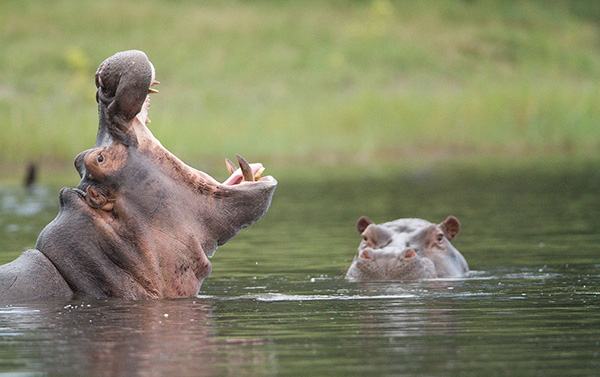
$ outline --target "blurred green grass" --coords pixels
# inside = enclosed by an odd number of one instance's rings
[[[93,75],[98,64],[115,52],[128,49],[144,50],[156,67],[160,93],[152,97],[150,129],[167,148],[193,165],[203,167],[239,153],[252,161],[261,161],[281,168],[299,163],[311,165],[361,165],[388,164],[401,159],[407,161],[489,157],[557,155],[598,156],[600,141],[600,1],[449,1],[435,0],[413,1],[156,1],[23,0],[0,2],[0,167],[21,166],[29,161],[55,166],[69,166],[77,153],[93,146],[97,129],[97,113]]]

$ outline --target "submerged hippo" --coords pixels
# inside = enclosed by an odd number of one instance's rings
[[[351,280],[410,280],[455,277],[463,277],[470,271],[466,261],[459,251],[454,248],[450,242],[459,233],[460,223],[456,217],[450,216],[439,224],[434,224],[422,219],[401,219],[377,225],[367,217],[363,216],[357,221],[357,228],[363,239],[358,247],[358,251],[345,277]]]
[[[43,229],[37,240],[36,249],[26,251],[14,261],[0,267],[0,302],[49,296],[70,297],[74,294],[132,299],[187,297],[197,294],[203,281],[212,272],[209,259],[218,247],[235,236],[239,231],[260,219],[268,210],[277,182],[271,177],[261,178],[262,164],[249,164],[239,157],[240,170],[227,160],[231,176],[221,184],[207,174],[191,168],[165,149],[146,127],[148,122],[149,94],[157,91],[151,87],[156,84],[154,67],[142,51],[127,51],[113,55],[100,65],[95,76],[99,114],[99,128],[94,148],[83,152],[75,158],[75,166],[82,179],[76,188],[63,188],[59,193],[60,209],[56,218]]]

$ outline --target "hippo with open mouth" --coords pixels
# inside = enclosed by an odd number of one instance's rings
[[[466,260],[459,251],[454,248],[450,242],[459,233],[460,223],[456,217],[450,216],[439,224],[434,224],[428,221],[420,219],[401,219],[377,225],[367,217],[363,216],[357,221],[357,228],[363,239],[358,248],[358,252],[347,272],[345,278],[351,280],[413,280],[439,278],[463,277],[467,275],[469,270]]]
[[[14,261],[0,267],[0,301],[40,298],[50,296],[71,297],[75,294],[132,299],[187,297],[197,295],[203,281],[211,272],[210,258],[218,247],[231,239],[242,229],[259,220],[268,210],[277,182],[273,177],[260,177],[264,169],[262,164],[249,164],[238,155],[239,169],[230,161],[226,161],[231,176],[221,184],[210,176],[187,165],[163,147],[148,129],[149,94],[157,92],[152,86],[156,84],[154,67],[142,51],[125,51],[113,55],[100,65],[95,76],[99,114],[99,126],[95,147],[80,154],[75,158],[75,166],[82,179],[76,188],[63,188],[59,193],[60,209],[56,218],[41,231],[35,249],[26,251]]]

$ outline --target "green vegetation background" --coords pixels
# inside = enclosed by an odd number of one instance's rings
[[[425,1],[158,1],[22,0],[0,2],[0,170],[20,167],[31,161],[52,166],[70,166],[76,154],[93,146],[98,125],[93,74],[100,62],[119,50],[143,49],[156,67],[160,93],[152,97],[150,129],[165,146],[191,164],[202,169],[241,153],[250,161],[261,161],[283,169],[297,163],[313,166],[372,165],[408,161],[517,156],[598,156],[600,141],[600,1]]]

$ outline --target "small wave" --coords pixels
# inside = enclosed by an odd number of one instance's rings
[[[38,313],[41,311],[37,309],[33,309],[22,307],[17,307],[7,306],[3,308],[0,308],[0,315],[5,314],[13,314],[11,315],[18,314],[25,314]]]
[[[471,280],[487,280],[510,279],[541,279],[554,278],[562,276],[560,273],[543,272],[542,269],[534,272],[526,272],[504,273],[497,273],[488,274],[491,272],[481,271],[471,271],[467,277],[455,279],[434,279],[443,281],[464,280],[466,281]]]
[[[263,302],[301,301],[322,301],[341,300],[345,301],[354,300],[366,300],[389,299],[399,299],[414,298],[418,296],[414,294],[402,294],[380,295],[301,295],[274,293],[264,293],[266,294],[253,295],[231,296],[232,297],[202,295],[196,297],[202,299],[237,300],[253,300]]]
[[[290,295],[275,293],[267,293],[267,294],[255,296],[255,300],[260,301],[313,301],[336,300],[362,300],[385,299],[398,299],[413,298],[417,296],[413,294],[387,295],[351,295],[345,296],[339,295]]]
[[[507,274],[503,276],[499,276],[498,278],[517,279],[543,279],[560,277],[562,275],[558,273],[545,273],[527,272],[523,272],[525,273],[521,273]]]

